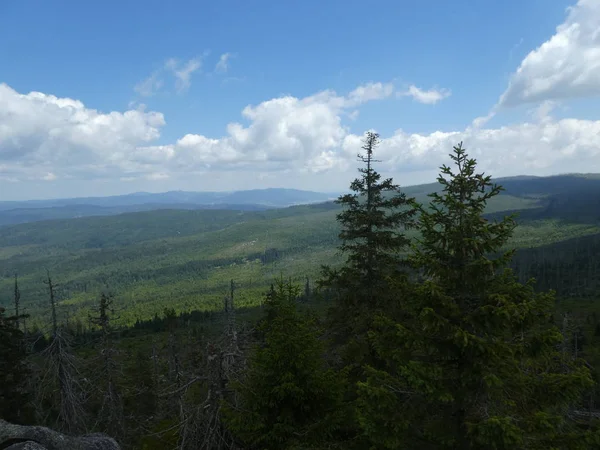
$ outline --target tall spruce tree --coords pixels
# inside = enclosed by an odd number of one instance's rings
[[[329,317],[334,339],[342,346],[342,357],[345,365],[351,365],[360,371],[360,366],[369,359],[370,352],[365,335],[375,311],[384,310],[393,306],[390,301],[396,303],[397,299],[388,297],[390,283],[402,273],[404,260],[402,253],[411,244],[404,231],[412,226],[416,211],[413,198],[408,198],[390,178],[381,181],[381,176],[374,168],[374,151],[379,143],[378,133],[367,132],[363,147],[365,153],[358,155],[359,160],[366,165],[358,170],[362,176],[354,180],[350,186],[352,193],[341,196],[336,202],[345,208],[336,216],[341,228],[339,236],[341,243],[340,249],[347,257],[345,265],[338,271],[323,266],[322,280],[318,283],[320,288],[325,288],[334,295],[335,301]]]
[[[363,429],[377,448],[400,449],[588,449],[595,437],[591,433],[581,432],[569,418],[568,411],[592,384],[589,370],[573,357],[561,351],[562,335],[552,323],[554,293],[535,293],[532,281],[522,285],[506,266],[514,252],[504,250],[516,224],[512,216],[491,224],[483,215],[487,202],[501,192],[501,187],[491,183],[490,177],[475,173],[476,161],[469,158],[460,143],[451,155],[457,172],[444,165],[438,180],[444,191],[429,195],[432,199],[429,209],[421,208],[419,224],[421,236],[411,261],[425,279],[415,287],[406,308],[410,309],[410,318],[400,321],[393,317],[381,315],[370,335],[379,355],[387,363],[385,368],[368,368],[368,381],[359,383],[359,414]]]
[[[318,337],[314,318],[298,313],[297,300],[300,294],[300,288],[282,280],[268,294],[265,303],[265,316],[258,329],[262,342],[254,350],[250,357],[246,373],[243,379],[232,382],[239,404],[227,400],[223,407],[225,421],[229,430],[248,448],[273,449],[316,449],[334,433],[342,419],[340,412],[341,389],[335,373],[326,367],[323,344]]]

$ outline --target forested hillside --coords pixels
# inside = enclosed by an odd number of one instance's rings
[[[281,274],[301,283],[307,275],[313,282],[321,264],[339,264],[342,260],[337,252],[339,227],[335,219],[340,206],[330,202],[262,211],[171,209],[76,219],[45,221],[0,228],[0,304],[9,305],[14,274],[21,279],[24,306],[34,319],[47,315],[46,271],[53,275],[60,287],[57,293],[61,307],[60,315],[84,320],[101,290],[108,288],[123,300],[120,321],[130,324],[161,314],[165,306],[181,311],[218,309],[231,278],[244,287],[241,305],[258,305],[262,294],[274,277]],[[498,180],[506,189],[486,205],[486,213],[492,219],[517,211],[519,224],[510,244],[518,248],[543,247],[552,258],[558,258],[582,237],[599,233],[600,208],[594,208],[592,204],[600,198],[600,180],[590,176],[574,175],[544,178],[525,177]],[[404,192],[426,203],[427,194],[439,188],[436,184],[405,187]],[[566,241],[557,247],[559,253],[553,250],[553,244]],[[529,265],[530,256],[523,256],[524,264]]]
[[[600,437],[595,421],[598,392],[595,384],[600,366],[600,306],[598,302],[600,238],[600,185],[594,176],[574,175],[546,178],[520,177],[496,181],[476,172],[476,164],[459,144],[450,156],[456,172],[443,165],[438,183],[404,188],[382,179],[371,164],[379,136],[367,133],[360,177],[338,201],[257,211],[165,209],[77,219],[39,221],[0,228],[1,357],[9,363],[0,366],[0,418],[19,423],[37,423],[74,435],[97,430],[114,437],[125,448],[236,449],[365,449],[372,448],[475,449],[598,448]]]

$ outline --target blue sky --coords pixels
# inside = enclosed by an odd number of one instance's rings
[[[571,171],[600,171],[598,105],[600,90],[600,37],[594,31],[600,22],[600,0],[415,1],[219,1],[110,1],[96,2],[9,0],[0,2],[0,200],[174,190],[228,190],[275,186],[340,191],[354,177],[361,134],[372,128],[381,134],[381,171],[403,185],[432,181],[454,144],[462,139],[486,171],[498,176],[526,173],[543,175]]]

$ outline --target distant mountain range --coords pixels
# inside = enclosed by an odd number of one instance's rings
[[[211,210],[262,211],[275,208],[282,208],[297,205],[329,202],[338,197],[339,193],[326,193],[302,190],[279,188],[271,188],[229,192],[197,192],[173,191],[162,193],[153,193],[141,192],[117,196],[18,201],[0,201],[0,226],[57,219],[65,219],[94,216],[105,216],[126,213],[168,209],[189,210]],[[546,214],[551,209],[560,208],[561,212],[571,217],[579,215],[596,215],[600,209],[600,174],[568,174],[544,177],[532,176],[519,176],[493,179],[496,183],[501,184],[505,189],[502,194],[505,207],[511,198],[535,202],[538,208],[529,212],[536,215],[542,207]],[[402,187],[404,192],[422,202],[428,202],[427,194],[438,190],[442,187],[436,182],[421,185]],[[515,209],[522,207],[521,203],[515,202]]]
[[[230,192],[197,192],[173,191],[162,193],[153,193],[141,192],[116,196],[17,201],[0,201],[0,226],[46,220],[111,215],[125,213],[164,209],[211,209],[253,211],[324,202],[336,198],[338,194],[279,188],[271,188]]]

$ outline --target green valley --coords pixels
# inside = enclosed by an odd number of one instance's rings
[[[59,286],[60,312],[64,317],[86,319],[91,305],[95,303],[100,292],[107,290],[115,294],[122,324],[128,324],[162,314],[165,306],[180,311],[219,309],[232,278],[239,289],[239,306],[253,306],[259,303],[264,292],[275,277],[282,275],[300,283],[307,277],[313,283],[322,264],[339,264],[342,260],[337,250],[339,229],[335,217],[340,208],[332,202],[321,203],[260,211],[164,209],[98,217],[42,221],[0,228],[0,302],[10,306],[15,273],[19,277],[23,306],[34,319],[43,321],[48,314],[47,288],[44,282],[47,270]],[[556,245],[600,233],[600,214],[588,206],[600,197],[600,180],[592,176],[571,175],[547,178],[521,177],[497,180],[507,190],[490,202],[486,211],[492,217],[518,212],[520,219],[510,245],[521,249]],[[436,189],[436,183],[402,189],[422,203],[427,202],[427,194]]]

